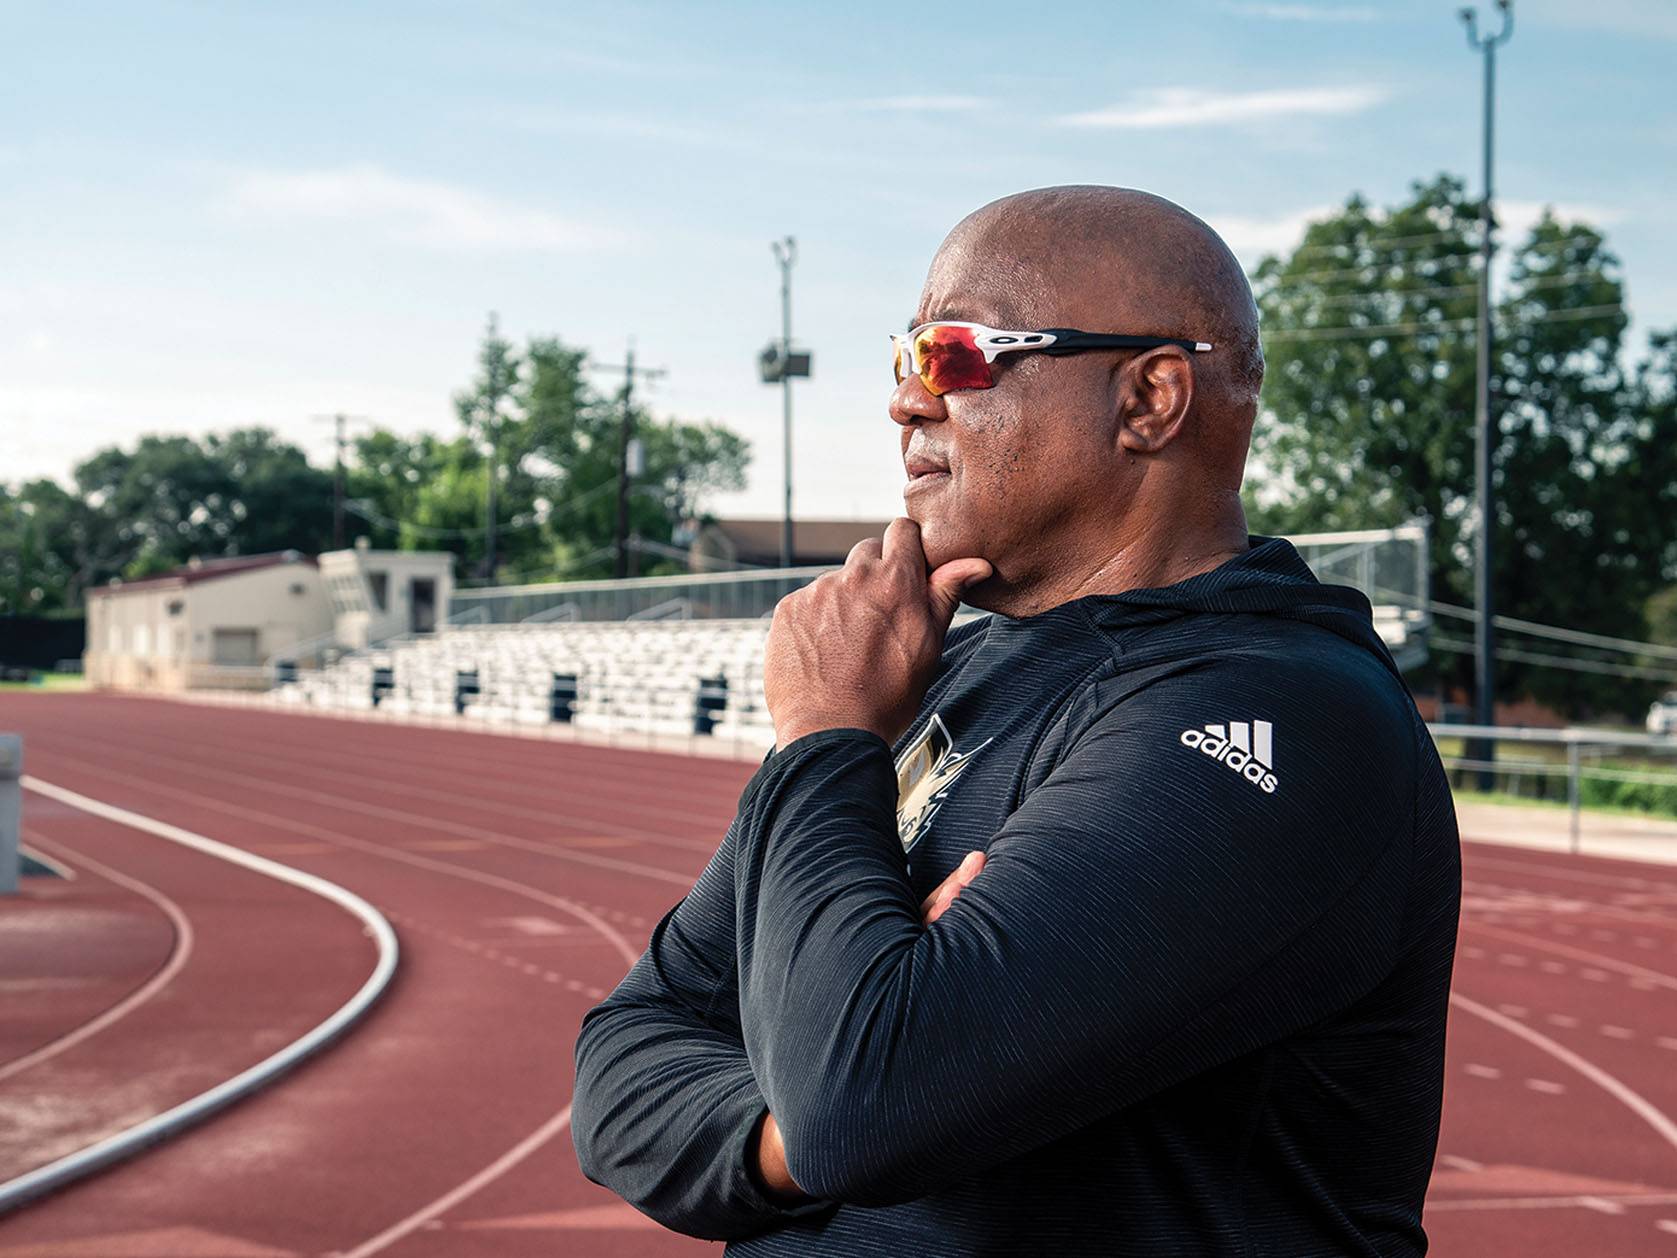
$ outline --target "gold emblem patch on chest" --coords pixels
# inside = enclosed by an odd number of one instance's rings
[[[905,851],[911,848],[927,829],[957,780],[973,757],[987,745],[990,739],[967,752],[956,752],[949,733],[938,715],[933,713],[920,733],[903,751],[896,761],[898,786],[897,821],[899,836]]]

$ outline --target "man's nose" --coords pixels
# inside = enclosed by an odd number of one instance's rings
[[[891,396],[888,408],[891,418],[898,423],[906,426],[929,422],[941,421],[948,418],[948,412],[942,397],[929,392],[918,374],[910,374],[896,387]]]

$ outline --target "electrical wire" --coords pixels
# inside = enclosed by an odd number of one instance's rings
[[[1260,333],[1264,340],[1273,342],[1343,339],[1367,339],[1469,330],[1477,326],[1477,317],[1466,317],[1461,319],[1373,325],[1345,325],[1284,330],[1268,333]],[[1628,309],[1621,304],[1615,303],[1555,312],[1534,318],[1517,320],[1511,327],[1593,318],[1613,313],[1628,313]],[[1507,333],[1507,327],[1499,335]]]

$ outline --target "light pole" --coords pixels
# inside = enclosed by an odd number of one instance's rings
[[[770,342],[759,358],[760,377],[766,383],[780,383],[783,391],[784,505],[781,546],[781,567],[791,567],[793,562],[792,477],[791,469],[792,379],[810,377],[812,356],[808,351],[793,351],[791,336],[791,270],[796,258],[796,244],[793,237],[787,235],[783,240],[771,242],[771,248],[782,272],[782,334],[778,340]]]
[[[1478,518],[1475,587],[1478,616],[1475,640],[1476,723],[1482,726],[1495,725],[1495,666],[1493,564],[1495,509],[1493,471],[1496,431],[1490,392],[1494,335],[1491,316],[1491,271],[1494,252],[1493,185],[1495,50],[1511,37],[1513,27],[1512,0],[1495,0],[1502,21],[1495,36],[1481,37],[1474,8],[1460,9],[1470,49],[1483,55],[1483,194],[1480,212],[1480,263],[1477,322],[1477,386],[1475,466]],[[1474,758],[1489,762],[1495,755],[1494,742],[1486,741]],[[1488,767],[1480,772],[1480,789],[1489,791],[1494,785],[1494,774]]]
[[[784,502],[781,545],[781,567],[786,568],[793,566],[792,483],[791,429],[792,425],[792,373],[783,369],[781,379],[783,398],[783,448]],[[782,241],[773,242],[771,247],[781,269],[782,326],[781,349],[783,362],[789,362],[791,351],[791,270],[796,258],[796,240],[790,234]]]

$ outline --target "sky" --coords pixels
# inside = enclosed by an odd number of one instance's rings
[[[1412,181],[1454,171],[1478,190],[1481,72],[1450,0],[963,3],[959,5],[708,3],[182,3],[42,5],[0,0],[0,482],[59,477],[99,448],[149,434],[267,425],[327,463],[334,411],[403,431],[458,432],[451,396],[468,383],[489,313],[514,340],[550,334],[617,364],[632,339],[639,363],[666,371],[642,393],[658,416],[725,422],[753,443],[749,488],[708,503],[718,515],[778,515],[782,496],[781,394],[757,380],[757,353],[780,330],[779,275],[769,242],[794,235],[793,338],[814,353],[814,376],[794,387],[793,504],[797,516],[887,518],[900,512],[903,481],[885,338],[913,313],[928,262],[947,229],[977,206],[1017,190],[1058,183],[1120,183],[1168,196],[1212,223],[1246,262],[1297,242],[1306,223],[1359,192],[1378,205],[1401,201]],[[1634,339],[1677,323],[1677,253],[1669,235],[1677,183],[1677,3],[1667,0],[1516,0],[1516,32],[1498,56],[1497,196],[1514,228],[1550,206],[1601,227],[1624,264]]]

